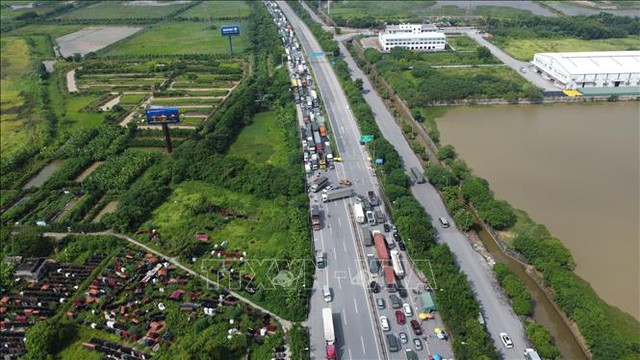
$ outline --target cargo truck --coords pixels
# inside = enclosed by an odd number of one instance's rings
[[[401,279],[405,276],[405,272],[403,268],[398,250],[391,250],[390,254],[393,268],[393,270],[396,276]]]
[[[312,225],[314,230],[320,230],[320,213],[319,208],[317,205],[313,205],[311,211],[311,217]]]
[[[541,360],[541,358],[537,352],[537,351],[531,348],[526,348],[524,351],[524,356],[526,360]]]
[[[331,308],[323,308],[322,313],[324,329],[324,333],[326,353],[326,359],[337,360],[337,352],[335,340],[335,336],[333,322],[332,312]]]
[[[387,290],[389,292],[395,292],[397,291],[396,280],[395,275],[391,266],[384,266],[384,273]]]
[[[384,265],[388,265],[389,258],[389,254],[387,248],[386,242],[384,237],[380,231],[374,230],[372,232],[377,255],[380,262]]]
[[[357,203],[355,203],[353,209],[354,215],[356,222],[361,223],[361,224],[365,222],[365,218],[364,211],[361,204]]]
[[[352,188],[340,188],[335,190],[327,192],[322,194],[322,198],[323,202],[328,202],[344,198],[352,197],[354,193]]]
[[[328,185],[328,178],[325,176],[321,176],[314,180],[311,185],[310,190],[313,192],[317,192],[321,190]]]
[[[319,134],[324,137],[328,134],[327,133],[325,125],[324,124],[319,126]]]

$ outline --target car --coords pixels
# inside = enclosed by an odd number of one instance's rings
[[[404,242],[400,241],[398,242],[397,243],[397,244],[400,250],[404,251],[406,250],[406,246]]]
[[[514,346],[512,341],[507,333],[503,332],[502,331],[499,335],[501,340],[503,344],[506,348],[513,348]]]
[[[401,331],[398,335],[399,338],[402,344],[406,344],[408,341],[408,337],[406,333],[402,332]]]
[[[394,225],[393,224],[391,228],[392,230],[392,231],[396,232],[397,231],[397,227]]]
[[[393,237],[397,242],[402,241],[402,240],[398,232],[397,231],[393,233]]]
[[[404,303],[403,306],[403,310],[405,315],[408,316],[412,316],[413,314],[411,306],[408,303]]]
[[[392,334],[387,334],[386,337],[387,341],[389,345],[389,351],[392,352],[396,352],[400,350],[400,346],[399,345],[396,337]]]
[[[408,294],[407,290],[400,286],[397,286],[397,290],[401,298],[407,298]]]
[[[376,303],[379,309],[385,309],[386,305],[384,299],[382,298],[376,298]]]
[[[414,338],[413,341],[414,344],[417,351],[421,351],[423,348],[422,342],[418,338]]]
[[[449,224],[448,220],[443,217],[441,217],[440,216],[439,221],[441,224],[443,228],[449,228],[450,226],[450,222]]]
[[[369,283],[370,290],[374,293],[378,293],[380,290],[379,284],[375,281],[371,281],[370,285]]]
[[[400,299],[395,294],[391,294],[389,297],[392,304],[392,308],[395,309],[399,309],[402,307],[402,303]]]
[[[370,202],[373,206],[375,206],[379,205],[377,196],[376,195],[374,191],[368,191],[367,195]]]
[[[397,322],[399,325],[403,325],[406,323],[406,319],[404,313],[401,311],[396,309],[395,314]]]
[[[381,316],[379,320],[380,320],[380,324],[383,331],[385,331],[385,332],[390,330],[390,325],[387,317],[385,316]]]
[[[385,223],[383,226],[384,232],[388,232],[386,233],[390,232],[390,227],[389,225]]]
[[[354,197],[354,198],[356,202],[356,203],[360,203],[362,204],[365,199],[362,195],[358,194],[357,193]]]
[[[420,336],[424,333],[423,332],[419,322],[416,320],[411,320],[410,325],[411,323],[412,330],[414,331],[415,335]]]
[[[350,180],[346,179],[340,179],[339,182],[340,185],[349,186],[353,185],[352,184],[352,182]]]

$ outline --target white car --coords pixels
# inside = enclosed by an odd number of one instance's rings
[[[402,332],[399,333],[399,338],[402,344],[406,344],[408,341],[408,337],[406,333]]]
[[[407,303],[404,303],[403,306],[403,310],[406,316],[412,316],[413,313],[412,312],[411,306]]]
[[[506,348],[513,348],[513,343],[508,334],[504,332],[501,332],[499,335],[501,340],[503,344]]]
[[[388,319],[386,316],[381,316],[380,318],[380,322],[382,330],[385,331],[385,332],[390,330],[390,327]]]

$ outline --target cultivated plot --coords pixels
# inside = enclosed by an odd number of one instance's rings
[[[64,57],[72,56],[77,53],[84,55],[90,52],[94,52],[132,35],[142,29],[138,27],[89,27],[82,30],[66,35],[60,37],[56,39],[58,46],[57,50],[60,55]]]
[[[193,19],[197,18],[204,19],[239,19],[248,17],[250,13],[250,8],[244,1],[205,1],[190,9],[178,15],[181,18],[189,18]]]
[[[141,18],[146,19],[161,18],[173,14],[188,5],[191,1],[174,1],[170,2],[150,1],[102,1],[95,4],[84,7],[59,16],[58,18],[66,20],[107,19],[112,19]]]

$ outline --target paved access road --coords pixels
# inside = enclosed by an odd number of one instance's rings
[[[445,217],[453,224],[437,191],[429,184],[415,184],[411,189],[413,194],[432,218],[432,224],[439,232],[439,241],[447,244],[455,255],[459,265],[468,278],[470,284],[478,300],[483,308],[487,326],[496,347],[502,354],[505,359],[520,358],[528,343],[521,322],[514,313],[509,302],[501,292],[491,269],[484,259],[478,253],[474,251],[465,235],[459,231],[453,226],[448,229],[442,229],[437,220],[440,217]],[[403,160],[407,171],[414,166],[421,166],[419,160],[410,148],[399,127],[379,96],[374,90],[367,77],[357,66],[345,47],[341,43],[341,52],[344,56],[352,73],[352,77],[362,79],[364,83],[365,99],[375,114],[376,121],[386,139],[396,148]],[[507,332],[513,340],[515,346],[511,349],[505,349],[499,338],[499,332]]]

